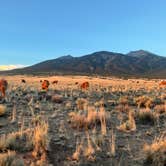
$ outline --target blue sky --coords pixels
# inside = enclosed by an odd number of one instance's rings
[[[0,65],[18,64],[25,65],[30,65],[47,59],[51,59],[68,54],[75,56],[79,56],[97,51],[103,50],[126,53],[132,50],[144,49],[166,57],[166,0],[3,0],[5,1],[0,0]]]

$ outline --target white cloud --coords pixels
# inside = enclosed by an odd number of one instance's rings
[[[18,64],[16,65],[0,65],[0,71],[9,70],[20,68],[27,67],[24,65]]]

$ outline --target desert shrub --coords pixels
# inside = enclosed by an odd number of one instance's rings
[[[135,103],[137,104],[139,108],[143,107],[150,108],[152,107],[154,103],[153,104],[153,99],[147,96],[140,96],[135,99]]]
[[[155,124],[155,123],[158,119],[158,115],[156,113],[149,109],[140,109],[137,114],[138,115],[136,115],[139,121],[144,124]]]
[[[162,136],[160,137],[155,139],[151,145],[145,144],[144,146],[144,150],[146,157],[146,163],[148,163],[155,166],[165,166],[166,164],[166,137]]]
[[[32,140],[30,139],[31,131],[27,130],[27,131],[22,132],[24,133],[18,132],[14,132],[7,135],[4,135],[0,137],[0,151],[13,150],[19,151],[20,152],[24,151],[28,151],[32,149],[32,142],[31,142]]]

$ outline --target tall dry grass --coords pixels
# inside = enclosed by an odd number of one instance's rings
[[[163,135],[162,135],[154,140],[149,146],[149,144],[145,144],[144,146],[144,150],[146,157],[146,162],[155,166],[165,166],[166,164],[166,137],[164,133]]]

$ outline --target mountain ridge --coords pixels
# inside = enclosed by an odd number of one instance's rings
[[[8,71],[1,71],[0,74],[43,74],[41,73],[50,74],[71,74],[75,75],[75,74],[98,75],[114,76],[121,77],[135,77],[166,78],[166,58],[144,50],[139,50],[135,51],[132,51],[126,54],[119,53],[106,51],[100,51],[89,54],[79,57],[74,57],[70,55],[63,56],[58,58],[41,62],[31,66],[20,69],[16,69]]]

